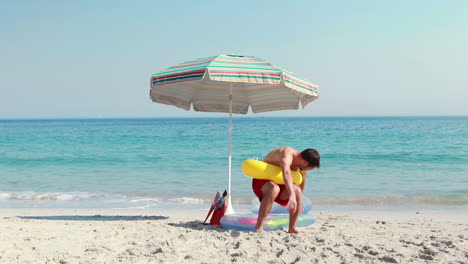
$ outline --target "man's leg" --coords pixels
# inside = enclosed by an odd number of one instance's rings
[[[293,213],[290,213],[289,229],[288,232],[291,233],[299,233],[299,232],[296,227],[297,220],[299,215],[302,213],[303,209],[302,195],[302,191],[299,186],[295,185],[294,184],[294,188],[296,193],[297,204],[296,209]]]
[[[258,215],[257,222],[255,229],[256,232],[262,232],[264,223],[272,207],[274,201],[278,195],[280,191],[280,189],[278,185],[270,181],[270,182],[265,183],[261,189],[263,198],[262,198],[260,206]]]
[[[294,212],[290,213],[289,222],[289,228],[288,232],[291,233],[299,233],[297,229],[296,228],[296,224],[298,217],[302,212],[303,208],[302,201],[302,191],[299,186],[295,185],[293,185],[294,190],[296,194],[296,198],[297,202],[296,210]],[[280,198],[282,200],[288,199],[289,195],[290,194],[286,191],[281,193]]]

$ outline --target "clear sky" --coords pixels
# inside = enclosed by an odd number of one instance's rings
[[[294,72],[320,86],[320,98],[303,110],[266,113],[262,116],[325,116],[468,115],[468,0],[404,0],[382,1],[345,0],[261,1],[246,0],[228,1],[156,1],[71,1],[20,0],[0,2],[0,118],[159,117],[202,117],[214,114],[190,112],[152,102],[149,98],[149,76],[177,63],[195,58],[224,54],[253,55]]]

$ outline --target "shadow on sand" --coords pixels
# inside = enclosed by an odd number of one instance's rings
[[[221,226],[216,226],[208,224],[204,224],[203,222],[199,221],[189,221],[189,222],[169,223],[169,225],[177,227],[189,229],[194,230],[208,230],[220,232],[225,232],[230,230],[224,228]]]
[[[164,220],[170,217],[164,216],[122,216],[116,215],[118,216],[102,215],[87,215],[83,216],[77,215],[63,215],[59,216],[18,216],[18,218],[30,220],[54,220],[77,221],[131,221]]]

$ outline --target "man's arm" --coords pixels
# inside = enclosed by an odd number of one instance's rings
[[[305,187],[307,176],[307,171],[303,170],[305,171],[300,171],[300,172],[302,176],[302,181],[300,185],[299,186],[301,190],[302,194],[303,195]],[[304,204],[302,201],[301,204],[296,205],[300,207],[300,213],[302,214],[304,210]]]
[[[295,193],[291,174],[290,167],[292,163],[292,155],[286,149],[281,158],[280,166],[282,170],[284,183],[286,188],[289,193],[289,201],[288,210],[292,213],[295,209],[296,211],[297,203],[296,195]]]
[[[300,171],[300,172],[302,176],[302,181],[300,185],[299,186],[301,189],[303,194],[304,191],[307,177],[307,171],[303,170],[305,171]]]

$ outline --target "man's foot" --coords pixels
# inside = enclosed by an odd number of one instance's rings
[[[259,228],[254,230],[256,231],[254,232],[258,232],[259,233],[264,231],[263,228]]]
[[[298,233],[300,233],[298,229],[296,228],[289,228],[288,233],[300,234]]]

